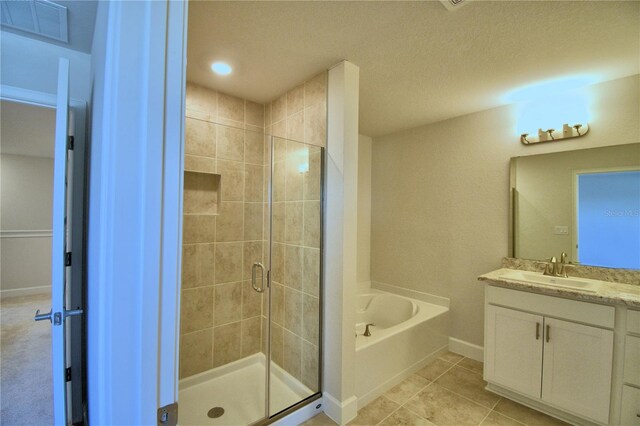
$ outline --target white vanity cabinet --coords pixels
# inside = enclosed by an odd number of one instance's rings
[[[625,425],[640,426],[640,311],[633,310],[629,310],[627,316],[627,324],[625,340],[624,368],[621,405],[620,425]]]
[[[527,397],[529,400],[598,424],[608,424],[610,410],[615,310],[613,307],[571,300],[491,286],[487,286],[486,298],[485,345],[485,378],[491,390],[498,391],[503,390]]]

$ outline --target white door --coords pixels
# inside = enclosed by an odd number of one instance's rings
[[[487,308],[485,360],[485,380],[505,387],[533,398],[540,398],[542,374],[542,334],[543,318],[544,317],[488,304]]]
[[[542,400],[551,403],[581,416],[587,417],[601,423],[608,423],[611,386],[613,343],[613,331],[545,317],[545,333]]]
[[[68,197],[67,186],[71,184],[71,169],[68,165],[69,115],[69,63],[67,59],[61,58],[59,63],[57,97],[56,104],[56,124],[54,144],[54,171],[52,221],[52,268],[51,281],[52,285],[51,296],[52,305],[51,310],[48,314],[40,314],[36,312],[36,320],[50,320],[52,328],[52,374],[54,410],[54,424],[61,426],[68,424],[67,377],[67,329],[66,325],[67,317],[81,314],[82,310],[66,310],[67,287],[70,275],[67,254],[70,250],[71,210],[70,194]]]

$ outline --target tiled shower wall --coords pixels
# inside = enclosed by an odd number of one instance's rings
[[[251,263],[263,260],[264,158],[264,109],[262,105],[223,94],[188,82],[186,103],[185,182],[181,309],[180,378],[205,371],[260,351],[262,335],[261,312],[262,296],[251,289]],[[211,191],[201,191],[198,182],[211,178],[214,173],[219,175],[220,203],[209,207],[217,210],[217,214],[198,214],[196,206],[211,202],[200,198],[213,199]]]
[[[271,340],[273,361],[314,391],[318,390],[320,253],[321,229],[321,149],[326,143],[327,73],[324,72],[299,86],[267,105],[266,112],[267,133],[272,131],[275,136],[288,137],[289,141],[275,137],[274,144],[272,245],[272,333]],[[313,146],[305,145],[293,141],[303,141]]]

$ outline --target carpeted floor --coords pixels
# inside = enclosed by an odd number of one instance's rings
[[[51,327],[48,321],[36,322],[32,319],[37,308],[46,313],[51,307],[50,294],[11,298],[0,300],[0,422],[1,426],[24,425],[53,425],[53,414],[51,360]]]

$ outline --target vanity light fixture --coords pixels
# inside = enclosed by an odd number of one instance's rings
[[[542,129],[538,129],[538,135],[533,137],[526,133],[520,134],[520,140],[522,144],[527,145],[545,142],[549,142],[580,137],[588,133],[589,128],[588,124],[576,124],[572,125],[564,124],[561,133],[552,128],[544,130]]]

